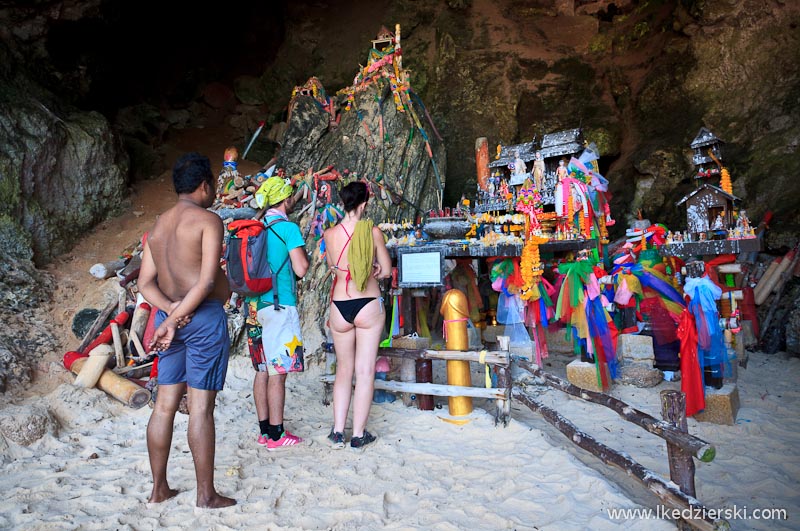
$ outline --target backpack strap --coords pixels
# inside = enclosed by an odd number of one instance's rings
[[[275,281],[273,284],[273,305],[277,311],[283,309],[279,304],[278,285],[277,279],[280,272],[290,260],[288,253],[286,258],[278,269],[274,273]],[[265,228],[277,236],[287,248],[287,254],[288,252],[288,247],[284,239],[273,229],[273,225],[281,222],[288,221],[288,220],[282,218],[278,218],[266,224]],[[293,281],[292,286],[292,290],[294,294],[295,287]]]

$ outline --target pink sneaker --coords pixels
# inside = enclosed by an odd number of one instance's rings
[[[261,436],[260,434],[257,440],[257,444],[261,445],[262,446],[267,446],[269,438],[266,436],[262,434]]]
[[[284,449],[296,445],[303,443],[303,439],[294,435],[287,431],[284,431],[280,439],[276,441],[272,440],[271,438],[267,438],[267,447],[268,451],[272,451]]]

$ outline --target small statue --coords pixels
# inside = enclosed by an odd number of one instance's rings
[[[559,165],[556,171],[557,182],[561,182],[564,179],[568,177],[568,172],[566,167],[566,163],[564,159],[559,160]]]
[[[544,182],[545,164],[541,154],[538,150],[535,154],[535,158],[533,164],[533,173],[534,183],[537,189],[537,190],[541,191],[544,186]]]
[[[720,212],[716,218],[712,227],[713,230],[723,230],[725,229],[724,222],[724,211]]]
[[[520,155],[519,150],[515,150],[515,159],[513,163],[508,165],[512,171],[510,179],[510,183],[513,185],[523,184],[528,175],[526,164],[521,158]]]
[[[674,239],[672,231],[668,231],[665,241],[666,244],[672,244]]]
[[[523,175],[527,173],[527,168],[525,162],[521,159],[520,155],[519,150],[515,150],[515,159],[513,165],[513,174],[518,175]]]

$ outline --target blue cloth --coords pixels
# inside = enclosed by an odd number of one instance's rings
[[[732,371],[730,362],[736,355],[730,356],[724,342],[723,330],[719,327],[719,315],[716,303],[721,297],[723,291],[708,276],[697,278],[688,278],[684,286],[684,292],[691,298],[688,308],[695,317],[698,337],[698,360],[702,368],[710,367],[713,377],[729,376]]]
[[[283,221],[274,224],[268,231],[268,260],[273,273],[278,270],[287,258],[291,250],[304,246],[305,242],[298,225],[292,222]],[[290,259],[273,280],[273,285],[277,285],[279,301],[279,305],[296,306],[295,284],[296,280]],[[258,310],[273,303],[273,289],[259,297]],[[271,215],[264,218],[265,225],[282,217],[277,215]]]
[[[229,355],[229,340],[226,315],[222,303],[216,300],[205,300],[196,310],[189,324],[177,330],[169,348],[159,354],[158,369],[158,381],[160,385],[187,383],[189,387],[205,390],[219,390],[223,388],[227,370]],[[155,321],[156,328],[168,317],[164,311],[158,310]]]

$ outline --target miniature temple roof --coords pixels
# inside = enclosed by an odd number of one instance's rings
[[[577,128],[544,135],[540,149],[543,159],[577,153],[583,149],[582,129]]]
[[[394,34],[390,31],[384,26],[381,27],[375,39],[372,40],[372,47],[378,50],[394,44]]]
[[[505,167],[514,162],[516,158],[516,152],[519,151],[520,158],[524,161],[527,162],[534,160],[536,151],[535,143],[535,139],[528,142],[515,145],[505,146],[501,146],[501,150],[500,157],[489,164],[489,167]]]
[[[699,187],[686,196],[676,203],[676,207],[680,205],[687,201],[703,190],[708,189],[712,190],[729,199],[732,201],[740,201],[741,199],[731,194],[729,194],[720,188],[716,186],[706,183],[704,183]]]
[[[702,126],[697,135],[690,145],[692,149],[695,149],[709,145],[722,142],[719,138],[714,135],[711,131]]]

